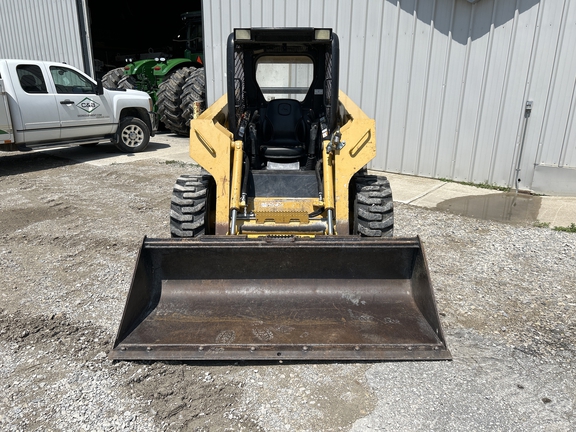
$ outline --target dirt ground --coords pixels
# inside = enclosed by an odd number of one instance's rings
[[[530,397],[518,396],[510,407],[510,416],[478,418],[457,408],[461,394],[444,401],[460,423],[427,423],[425,412],[417,411],[422,429],[413,425],[414,402],[381,391],[391,381],[374,375],[380,370],[370,363],[271,364],[168,362],[111,362],[106,356],[112,345],[125,302],[138,250],[144,236],[169,237],[169,201],[175,179],[181,174],[197,171],[194,165],[152,159],[97,167],[42,153],[0,154],[0,428],[4,430],[104,430],[271,431],[283,430],[340,431],[358,429],[394,430],[383,412],[392,407],[405,413],[395,430],[450,430],[446,426],[481,425],[475,430],[529,430],[537,429],[570,430],[576,428],[574,372],[576,298],[574,265],[576,254],[576,235],[524,226],[520,227],[468,219],[408,206],[397,207],[397,234],[424,236],[442,319],[455,360],[434,367],[459,383],[458,365],[479,364],[478,357],[513,358],[516,352],[528,366],[554,365],[546,374],[553,389],[544,395],[534,388]],[[406,380],[415,373],[423,373],[424,363],[377,366],[392,380],[397,372]],[[496,374],[480,374],[474,389],[499,385]],[[537,423],[511,421],[530,408],[541,414]],[[519,392],[537,381],[518,378],[506,392]],[[434,398],[437,389],[413,389],[408,397]],[[476,389],[469,403],[481,405],[487,401]],[[473,417],[477,423],[467,423],[466,415]]]
[[[260,373],[265,373],[261,366],[235,368],[231,365],[171,363],[113,363],[106,359],[118,326],[139,247],[143,237],[169,237],[168,212],[172,186],[180,173],[198,170],[195,166],[158,161],[147,161],[96,168],[40,153],[0,157],[1,234],[0,265],[3,280],[0,318],[1,364],[0,369],[4,390],[0,405],[0,425],[16,430],[59,429],[82,426],[88,430],[114,430],[121,428],[147,430],[162,428],[193,430],[260,430],[253,415],[239,405],[246,386],[261,386]],[[314,398],[327,409],[334,410],[333,424],[348,425],[371,409],[367,395],[361,392],[347,401],[338,396],[364,386],[362,370],[339,366],[342,381],[325,382],[316,389],[297,379],[293,397]]]

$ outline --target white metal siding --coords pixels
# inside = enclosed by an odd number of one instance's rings
[[[561,168],[576,167],[576,57],[573,53],[576,39],[576,2],[568,0],[483,0],[472,3],[466,0],[252,0],[205,0],[203,4],[208,88],[208,98],[211,103],[225,92],[225,54],[227,37],[234,27],[271,27],[294,26],[330,27],[340,36],[341,50],[340,86],[369,116],[376,118],[378,155],[370,166],[375,169],[417,175],[507,186],[515,186],[517,161],[521,157],[519,177],[521,189],[532,189],[535,166],[542,165]],[[533,100],[533,110],[525,125],[525,102]]]
[[[92,52],[90,46],[83,47],[83,41],[89,45],[89,36],[86,31],[87,27],[85,0],[0,0],[0,58],[14,58],[65,62],[93,75],[91,55],[85,55],[84,51]],[[79,22],[83,22],[82,29]]]

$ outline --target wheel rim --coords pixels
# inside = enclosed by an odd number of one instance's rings
[[[142,144],[144,139],[144,134],[143,130],[139,127],[135,125],[129,125],[123,129],[122,134],[122,139],[123,143],[129,147],[133,148],[138,146]]]

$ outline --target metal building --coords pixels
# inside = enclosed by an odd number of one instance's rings
[[[0,5],[0,58],[23,58],[33,60],[60,61],[65,62],[85,72],[94,77],[94,68],[91,43],[88,22],[86,0],[65,0],[49,1],[27,0],[1,0]]]
[[[227,37],[234,27],[277,27],[288,26],[331,27],[341,37],[341,88],[369,115],[377,120],[378,157],[371,163],[371,168],[385,171],[510,187],[542,193],[576,195],[576,57],[573,52],[576,35],[576,2],[564,0],[235,0],[203,0],[205,52],[209,102],[213,102],[225,92],[225,53]]]

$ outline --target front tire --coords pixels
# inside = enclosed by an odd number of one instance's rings
[[[215,230],[215,200],[216,196],[215,183],[213,177],[206,172],[196,175],[183,175],[178,178],[174,187],[171,201],[170,224],[171,236],[175,238],[187,238],[200,236],[214,234]]]
[[[386,177],[382,176],[363,174],[357,173],[353,179],[355,196],[351,197],[352,215],[353,220],[352,229],[352,234],[364,237],[392,237],[394,226],[394,210],[391,187],[389,182]]]
[[[130,153],[141,152],[148,146],[150,137],[150,131],[145,122],[138,118],[134,117],[127,117],[121,120],[117,133],[116,132],[115,144],[120,151]]]

